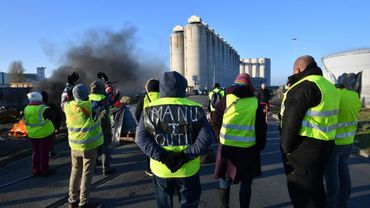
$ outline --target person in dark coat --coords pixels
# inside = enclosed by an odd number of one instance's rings
[[[260,102],[269,103],[270,98],[270,94],[269,89],[266,88],[266,84],[264,83],[261,84],[261,89],[258,90],[257,94],[257,98]]]
[[[324,139],[317,136],[306,136],[308,133],[322,129],[325,131],[320,133],[320,135],[326,135],[330,133],[335,137],[335,133],[330,130],[331,126],[336,126],[335,113],[339,108],[339,97],[337,91],[333,85],[323,78],[322,70],[317,65],[312,56],[301,56],[294,63],[293,75],[288,78],[290,86],[284,97],[282,104],[281,139],[281,148],[284,167],[287,180],[288,191],[294,207],[325,207],[326,202],[323,181],[323,177],[325,162],[334,146],[334,138],[330,138]],[[316,111],[310,110],[325,105],[334,105],[330,111]],[[318,123],[327,116],[332,116],[333,124],[326,122]],[[309,119],[313,113],[317,113],[316,120],[316,124],[312,125]],[[325,92],[326,97],[322,96]],[[321,84],[320,88],[317,82]]]
[[[55,118],[56,119],[51,120],[54,126],[56,133],[59,129],[61,124],[63,112],[60,107],[59,107],[53,103],[49,103],[48,97],[48,93],[46,91],[42,91],[41,93],[43,102],[45,105],[49,106],[52,111],[54,112]],[[49,158],[54,157],[56,154],[54,148],[55,141],[55,137],[54,136],[50,143],[50,145]]]
[[[136,107],[135,113],[135,117],[138,124],[140,121],[141,115],[143,111],[144,108],[151,102],[159,98],[159,80],[155,79],[151,79],[147,81],[145,85],[145,92],[139,99],[138,103]],[[150,157],[147,156],[147,166],[145,172],[147,175],[152,176],[153,176],[153,174],[150,168]]]
[[[199,155],[205,152],[211,144],[213,139],[213,135],[201,104],[197,103],[186,98],[187,80],[182,75],[175,71],[165,72],[160,81],[160,98],[150,103],[144,110],[138,126],[136,142],[139,148],[147,155],[151,157],[150,166],[154,175],[153,179],[157,204],[156,207],[163,208],[173,207],[173,198],[175,193],[177,193],[181,207],[197,207],[200,201],[201,189],[200,181],[198,172],[200,167]]]
[[[253,178],[261,175],[260,153],[263,149],[266,143],[266,134],[267,126],[263,112],[263,107],[259,105],[254,95],[253,87],[248,74],[241,74],[237,76],[234,84],[226,89],[226,94],[221,101],[216,107],[215,114],[212,121],[214,131],[220,136],[220,144],[218,148],[215,172],[215,178],[220,179],[219,190],[221,203],[222,207],[228,207],[229,201],[230,188],[231,184],[237,184],[241,182],[239,195],[240,205],[242,207],[249,207],[251,192],[251,186]],[[248,115],[242,114],[243,117],[255,118],[254,126],[252,123],[255,134],[254,142],[250,143],[249,147],[239,147],[234,145],[232,146],[223,141],[223,137],[227,138],[221,130],[222,126],[237,126],[232,123],[229,124],[224,122],[224,114],[235,105],[235,109],[239,109],[242,100],[246,101],[247,100],[254,105],[254,109],[250,111],[252,114]],[[237,100],[227,106],[227,100],[231,97],[237,97]],[[234,117],[237,123],[242,120],[242,118]],[[244,137],[245,140],[249,139]],[[244,125],[248,125],[246,122]]]

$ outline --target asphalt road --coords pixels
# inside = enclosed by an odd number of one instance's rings
[[[51,167],[57,170],[56,174],[48,178],[36,177],[31,177],[31,157],[27,157],[0,168],[0,207],[64,207],[66,201],[70,171],[70,164],[69,149],[66,143],[60,143],[55,147],[61,156],[50,161]],[[100,167],[97,168],[93,182],[93,188],[91,194],[91,201],[101,202],[106,207],[155,207],[152,178],[144,174],[145,164],[145,157],[135,144],[125,144],[113,150],[113,166],[118,169],[117,173],[108,177],[102,176]],[[267,207],[271,208],[292,207],[287,193],[285,177],[280,157],[279,142],[277,123],[269,123],[268,141],[265,149],[262,154],[262,176],[253,181],[251,207]],[[369,160],[353,156],[350,161],[350,166],[352,177],[352,196],[349,207],[368,207],[370,203],[370,165]],[[217,187],[219,182],[213,178],[214,164],[202,165],[200,173],[201,177],[202,189],[201,201],[199,207],[215,208],[219,206]],[[238,185],[232,185],[230,207],[239,207],[238,200]],[[177,195],[174,199],[175,207],[178,207]]]

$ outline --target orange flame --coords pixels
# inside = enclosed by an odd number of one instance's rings
[[[8,135],[10,136],[25,137],[27,136],[27,132],[25,122],[24,124],[23,120],[18,121],[20,122],[14,124],[12,129],[10,130]]]

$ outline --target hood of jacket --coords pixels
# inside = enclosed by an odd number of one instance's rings
[[[159,82],[160,88],[160,97],[178,97],[183,98],[186,96],[187,80],[182,75],[175,71],[170,71],[172,72],[165,72],[163,76],[161,78]]]

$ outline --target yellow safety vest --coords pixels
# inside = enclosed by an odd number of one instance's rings
[[[43,114],[48,107],[49,109],[49,107],[43,104],[39,104],[41,105],[29,105],[25,107],[24,111],[24,115],[23,119],[26,126],[27,133],[29,138],[34,139],[39,139],[44,138],[54,133],[55,129],[50,119],[44,119]]]
[[[224,90],[223,90],[219,88],[217,88],[213,89],[212,91],[210,91],[208,95],[209,95],[209,98],[210,102],[214,93],[220,93],[222,98],[224,95]],[[211,104],[210,107],[211,112],[215,111],[215,109]]]
[[[92,117],[92,106],[91,101],[83,101],[76,100],[68,102],[64,107],[64,109],[66,116],[66,122],[68,130],[68,138],[69,144],[72,150],[77,150],[84,151],[96,148],[102,144],[104,140],[100,120],[94,121]]]
[[[163,178],[178,178],[189,177],[195,175],[199,171],[200,167],[200,161],[199,157],[194,158],[196,159],[191,160],[185,164],[178,170],[174,173],[171,172],[166,165],[158,161],[151,158],[150,161],[150,167],[153,173],[157,176]],[[167,97],[165,98],[160,98],[148,104],[148,107],[154,106],[167,105],[181,105],[198,107],[202,107],[202,105],[198,103],[185,98],[171,98]],[[181,152],[188,148],[190,146],[160,146],[168,151]]]
[[[104,99],[105,99],[106,96],[101,94],[95,94],[93,93],[89,95],[89,100],[94,101],[100,101]]]
[[[143,109],[145,109],[148,105],[149,103],[154,101],[158,99],[159,99],[160,95],[160,93],[158,92],[148,92],[144,97]]]
[[[354,139],[357,128],[358,111],[360,111],[362,104],[357,93],[349,90],[343,89],[337,89],[341,95],[339,110],[338,119],[335,142],[336,145],[346,145],[353,144]]]
[[[335,139],[338,117],[339,107],[340,95],[334,85],[327,80],[323,76],[317,75],[311,75],[302,79],[289,88],[287,92],[284,95],[280,114],[283,118],[285,108],[284,104],[287,95],[289,91],[302,82],[306,80],[313,82],[317,85],[321,93],[322,98],[320,103],[316,106],[309,109],[308,110],[303,118],[299,134],[301,136],[305,136],[316,139],[320,140],[329,141]],[[281,126],[283,125],[281,120]]]
[[[231,93],[226,96],[226,108],[225,112],[223,116],[223,121],[222,126],[220,132],[220,141],[223,145],[246,148],[250,147],[256,144],[255,125],[256,117],[256,113],[258,106],[258,102],[255,97],[239,98]]]

